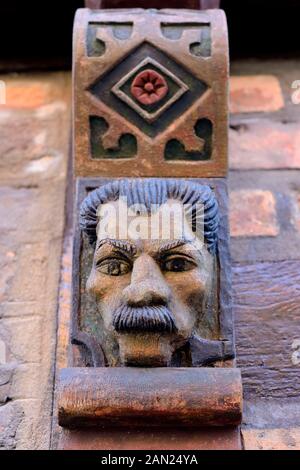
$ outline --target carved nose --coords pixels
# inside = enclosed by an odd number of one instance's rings
[[[131,283],[123,292],[125,302],[129,305],[139,307],[137,306],[158,305],[165,305],[168,303],[170,296],[170,290],[159,268],[154,260],[149,255],[142,255],[135,261],[132,272],[131,279]]]
[[[135,285],[131,285],[125,289],[124,294],[124,298],[125,302],[129,305],[138,307],[154,305],[166,305],[169,298],[168,291],[161,286],[156,283],[152,283],[149,281],[145,281]]]

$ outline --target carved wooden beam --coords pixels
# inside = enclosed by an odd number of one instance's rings
[[[72,368],[61,371],[60,384],[59,421],[60,425],[70,428],[93,425],[104,426],[108,424],[112,426],[159,426],[163,422],[165,426],[179,425],[186,426],[232,426],[240,424],[242,411],[242,389],[239,369],[199,368],[131,368]]]

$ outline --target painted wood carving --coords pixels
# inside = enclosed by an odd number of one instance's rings
[[[81,357],[77,365],[110,366],[130,365],[157,366],[167,365],[186,366],[211,365],[234,358],[229,274],[228,231],[226,215],[226,189],[223,182],[191,181],[168,179],[124,179],[105,183],[90,192],[91,186],[81,181],[79,195],[85,197],[81,206],[79,218],[82,232],[78,229],[75,244],[75,251],[81,262],[77,264],[73,280],[75,285],[81,277],[81,285],[76,287],[83,293],[80,302],[74,301],[74,322],[73,341],[80,346]],[[219,279],[223,279],[219,293],[218,289]]]
[[[236,426],[241,420],[242,393],[240,372],[235,367],[235,351],[231,299],[230,263],[227,216],[227,110],[228,60],[226,20],[222,11],[158,10],[79,10],[76,16],[74,36],[74,166],[77,179],[75,212],[73,266],[73,306],[69,368],[62,371],[58,391],[58,415],[60,425],[65,427],[102,426],[158,426],[162,418],[167,426]]]
[[[179,15],[170,10],[137,10],[117,10],[113,13],[104,11],[80,10],[76,14],[74,41],[74,71],[75,83],[74,96],[75,118],[74,125],[75,139],[74,144],[76,176],[121,176],[210,177],[226,176],[227,167],[227,110],[228,64],[226,22],[224,14],[221,10],[198,11],[181,10]]]

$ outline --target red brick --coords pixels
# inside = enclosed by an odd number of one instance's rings
[[[300,450],[300,428],[294,428],[286,429],[278,428],[276,429],[253,429],[243,430],[242,433],[244,442],[244,446],[246,450]]]
[[[235,169],[277,169],[300,168],[300,129],[298,124],[285,124],[268,120],[258,120],[254,122],[246,122],[231,127],[229,135],[230,151],[230,168]]]
[[[251,76],[232,76],[230,80],[230,112],[233,113],[269,112],[276,111],[284,107],[284,102],[279,82],[277,78],[271,75],[255,75]]]
[[[230,222],[230,228],[231,236],[236,237],[277,236],[279,231],[276,214],[276,205],[274,197],[270,191],[254,190],[237,190],[230,193],[230,212],[229,216]]]
[[[6,104],[0,106],[0,108],[34,108],[39,107],[48,103],[51,101],[51,89],[48,83],[39,82],[23,81],[22,80],[12,81],[8,80],[6,84]]]

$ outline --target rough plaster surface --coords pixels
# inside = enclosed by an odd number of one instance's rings
[[[70,121],[70,73],[48,73],[41,75],[25,75],[0,77],[6,82],[9,91],[6,106],[0,107],[0,266],[0,449],[48,449],[50,445],[54,364],[56,341],[56,323],[58,288],[64,225],[64,209],[67,161],[69,149]]]

